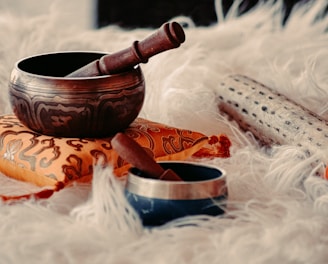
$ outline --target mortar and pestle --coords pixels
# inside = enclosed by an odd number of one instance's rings
[[[122,158],[133,166],[128,172],[125,190],[125,194],[128,201],[138,214],[145,226],[156,226],[164,224],[172,220],[182,217],[202,214],[215,216],[223,213],[223,210],[217,203],[225,199],[227,195],[225,176],[225,172],[217,167],[208,165],[190,162],[171,161],[167,162],[157,162],[151,158],[145,150],[140,145],[123,133],[117,133],[113,138],[111,142],[112,147],[118,154]]]
[[[185,40],[185,35],[182,27],[176,22],[166,23],[154,33],[141,41],[135,41],[132,46],[112,54],[97,52],[63,52],[42,54],[25,58],[17,62],[11,74],[9,85],[9,97],[14,112],[22,124],[39,133],[59,137],[108,137],[128,127],[138,115],[142,107],[145,94],[145,81],[139,63],[146,63],[150,57],[167,50],[179,47]]]

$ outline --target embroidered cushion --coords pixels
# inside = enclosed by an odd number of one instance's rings
[[[12,114],[0,116],[0,172],[10,177],[20,180],[31,182],[39,186],[50,186],[57,191],[72,181],[91,181],[94,163],[101,161],[112,165],[117,176],[123,176],[131,166],[120,158],[111,147],[111,137],[105,138],[69,138],[55,137],[39,134],[27,128]],[[173,160],[184,160],[194,155],[198,157],[229,157],[230,140],[224,135],[208,137],[201,133],[172,127],[140,118],[138,118],[123,132],[135,140],[153,157],[158,161]]]

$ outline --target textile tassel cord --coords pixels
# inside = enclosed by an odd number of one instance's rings
[[[266,145],[277,144],[281,145],[286,144],[296,145],[305,149],[310,155],[319,152],[321,153],[325,163],[328,161],[328,122],[317,115],[292,101],[283,95],[275,92],[269,88],[262,84],[245,76],[239,75],[233,75],[224,79],[219,85],[218,105],[220,110],[228,115],[237,122],[243,130],[252,132],[254,136]],[[328,179],[328,170],[326,166],[326,171],[325,178]]]

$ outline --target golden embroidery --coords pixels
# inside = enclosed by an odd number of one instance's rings
[[[6,151],[3,156],[5,160],[6,159],[12,161],[14,161],[14,156],[21,148],[23,144],[21,139],[16,139],[18,140],[13,140],[7,143]]]

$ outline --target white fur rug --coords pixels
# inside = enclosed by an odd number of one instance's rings
[[[224,21],[207,28],[193,28],[191,20],[186,31],[187,41],[178,49],[158,55],[142,66],[145,75],[147,88],[146,100],[141,115],[152,120],[199,131],[209,135],[225,132],[233,142],[231,159],[203,160],[224,168],[227,172],[229,195],[229,208],[225,216],[202,219],[195,217],[178,221],[151,230],[145,229],[124,209],[128,206],[123,197],[121,184],[114,180],[110,168],[103,170],[97,169],[92,184],[76,184],[57,193],[47,200],[0,205],[0,263],[189,263],[328,263],[328,182],[315,174],[322,174],[323,164],[314,168],[311,164],[317,156],[298,158],[304,154],[298,148],[291,146],[275,146],[269,153],[260,147],[251,135],[240,132],[234,122],[228,121],[218,113],[215,98],[219,93],[217,85],[227,74],[236,73],[247,75],[284,94],[325,118],[328,118],[328,34],[328,17],[314,22],[327,5],[326,0],[316,0],[313,5],[306,5],[295,9],[285,28],[281,27],[281,1],[274,5],[261,5],[241,17],[237,17],[234,6]],[[141,39],[154,31],[148,29],[127,31],[111,26],[99,30],[85,29],[63,22],[61,5],[54,6],[48,14],[23,17],[0,10],[0,114],[11,113],[7,95],[7,86],[10,72],[15,62],[23,57],[40,53],[64,50],[87,50],[116,51],[129,46],[135,39]],[[0,193],[7,195],[28,192],[39,188],[0,176]],[[221,16],[219,0],[216,13]],[[189,19],[177,18],[179,22]]]

